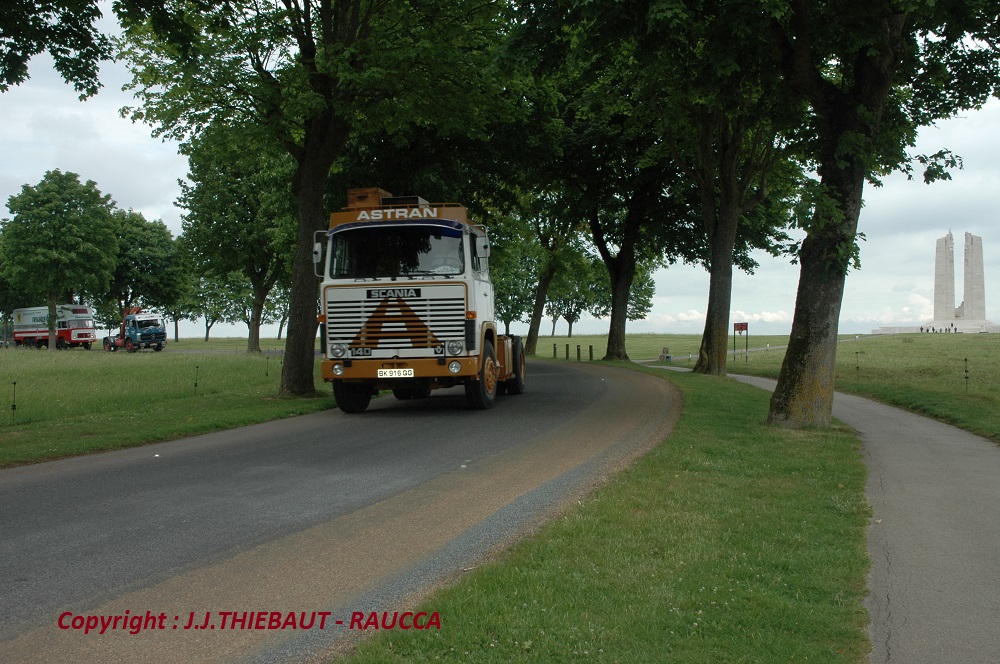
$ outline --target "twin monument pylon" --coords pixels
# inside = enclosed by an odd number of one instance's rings
[[[986,319],[985,277],[984,272],[982,238],[965,232],[964,277],[964,299],[956,308],[954,249],[953,235],[950,230],[946,236],[937,240],[935,259],[934,304],[933,320],[920,326],[898,327],[882,327],[872,332],[876,334],[922,332],[958,332],[967,333],[990,332],[995,333],[1000,332],[1000,326]]]

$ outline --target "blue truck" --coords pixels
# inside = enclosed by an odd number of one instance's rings
[[[142,348],[151,348],[155,351],[162,351],[167,343],[167,332],[163,318],[159,314],[143,313],[140,307],[126,309],[117,337],[105,337],[103,343],[105,351],[117,351],[120,347],[129,352],[135,352]]]

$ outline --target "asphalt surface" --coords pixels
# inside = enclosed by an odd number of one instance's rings
[[[366,414],[350,416],[330,411],[172,442],[0,471],[0,662],[298,662],[325,657],[349,636],[349,621],[353,611],[406,611],[416,596],[481,561],[483,557],[536,526],[617,469],[663,439],[679,414],[679,397],[667,383],[635,372],[576,364],[531,363],[525,395],[500,397],[492,411],[470,411],[461,388],[416,401],[377,398]],[[224,612],[263,612],[306,617],[315,612],[329,612],[326,630],[263,630],[223,624]],[[102,634],[74,628],[93,616],[123,619]],[[123,626],[139,615],[143,629],[134,634]]]
[[[869,630],[873,648],[870,659],[875,664],[995,664],[1000,662],[1000,445],[951,426],[866,399],[837,393],[834,399],[833,416],[859,432],[869,475],[865,491],[874,511],[867,546],[872,563],[866,604],[870,618]],[[731,376],[743,382],[773,391],[775,381],[756,377]]]

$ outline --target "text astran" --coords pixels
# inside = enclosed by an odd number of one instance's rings
[[[438,218],[438,208],[424,207],[416,207],[412,208],[377,209],[367,210],[363,210],[358,213],[357,221],[368,220],[374,221],[381,220],[391,220],[421,218]]]

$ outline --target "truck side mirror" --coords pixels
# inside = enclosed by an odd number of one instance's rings
[[[476,238],[476,255],[480,258],[488,258],[490,254],[490,246],[488,237],[484,236],[480,236]]]
[[[316,231],[314,235],[314,245],[312,255],[314,266],[314,274],[319,277],[322,277],[321,271],[323,267],[323,253],[324,243],[320,241],[320,236],[325,235],[328,231]]]

